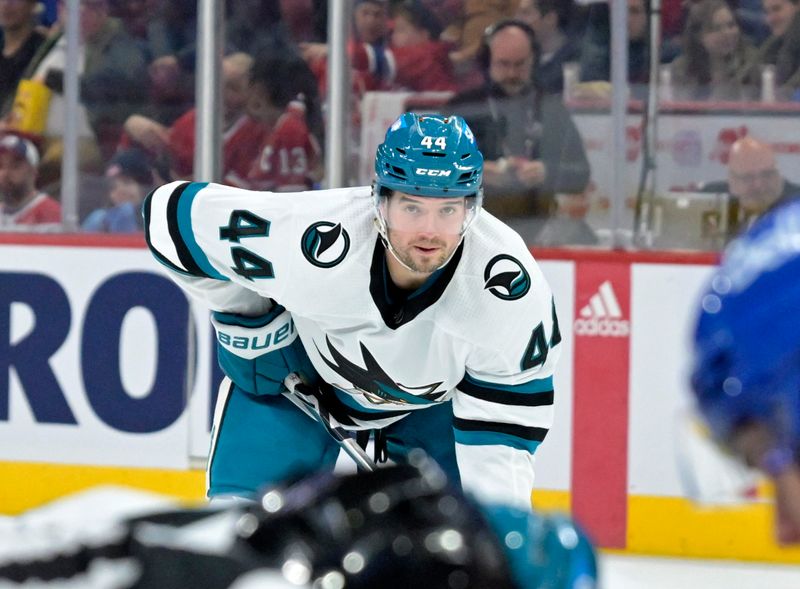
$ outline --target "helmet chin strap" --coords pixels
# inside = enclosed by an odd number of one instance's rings
[[[374,223],[379,233],[380,238],[385,247],[402,266],[411,272],[416,273],[420,272],[408,266],[400,257],[388,238],[388,232],[384,222],[383,222],[376,216]],[[444,262],[432,271],[431,273],[435,272],[443,268],[448,264],[463,241],[466,229],[461,233],[459,241],[453,249],[451,253]]]

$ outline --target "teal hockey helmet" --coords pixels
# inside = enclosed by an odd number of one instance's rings
[[[383,143],[378,147],[375,161],[376,183],[376,193],[380,194],[382,188],[425,197],[477,197],[477,205],[481,202],[483,157],[477,146],[473,133],[461,116],[448,115],[404,113],[388,129]]]

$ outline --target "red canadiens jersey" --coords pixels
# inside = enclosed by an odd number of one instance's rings
[[[230,174],[241,177],[245,177],[258,154],[259,146],[263,143],[267,129],[260,123],[246,115],[241,115],[223,134],[223,176]],[[190,177],[192,173],[195,148],[195,128],[196,110],[192,109],[179,118],[170,129],[169,136],[169,151],[173,170],[181,177]]]
[[[448,54],[450,48],[448,44],[438,41],[431,41],[412,46],[404,47],[391,47],[383,50],[388,67],[383,83],[386,87],[396,89],[402,88],[418,91],[453,91],[458,87]],[[362,74],[376,75],[375,67],[379,59],[375,54],[374,48],[365,44],[359,44],[352,52],[353,67]]]
[[[309,129],[306,123],[304,106],[297,102],[291,102],[272,129],[266,133],[260,148],[256,152],[256,157],[244,178],[231,174],[226,175],[224,183],[254,190],[264,190],[284,192],[289,191],[302,191],[313,187],[313,173],[319,164],[321,150],[318,142]]]
[[[4,206],[0,203],[0,228],[7,228],[17,226],[24,226],[29,227],[34,225],[41,229],[48,225],[60,225],[61,221],[61,207],[58,201],[44,193],[38,193],[33,200],[22,208],[12,212],[7,211]]]

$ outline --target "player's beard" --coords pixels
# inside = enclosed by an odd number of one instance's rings
[[[393,252],[402,264],[413,271],[424,274],[430,274],[445,265],[450,256],[452,250],[445,241],[436,238],[428,240],[416,240],[398,247],[397,243],[392,243]],[[435,255],[428,256],[424,256],[413,249],[418,246],[421,247],[436,247],[440,248]]]

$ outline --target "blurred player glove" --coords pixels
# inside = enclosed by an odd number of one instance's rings
[[[248,393],[258,395],[277,395],[287,390],[283,383],[288,373],[297,372],[307,384],[315,382],[318,376],[306,353],[298,336],[290,312],[280,305],[276,305],[267,314],[255,317],[247,317],[235,314],[216,312],[212,313],[212,321],[217,335],[219,364],[223,371],[235,384]]]

